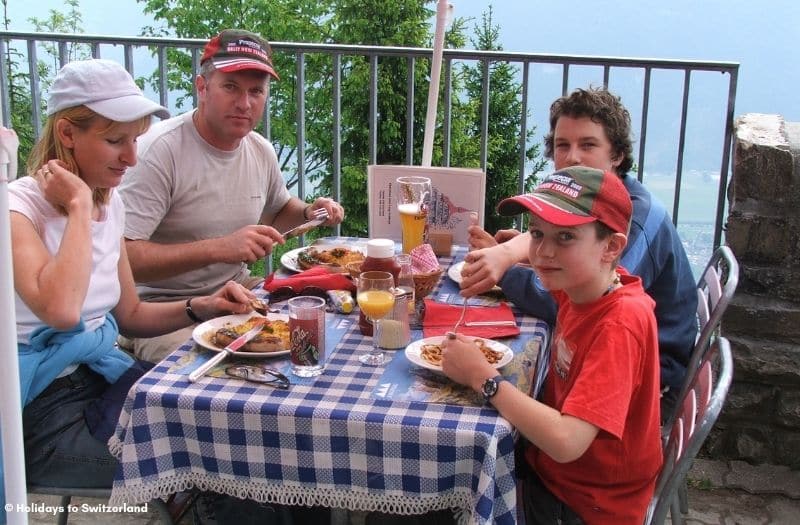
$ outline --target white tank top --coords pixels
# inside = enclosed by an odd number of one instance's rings
[[[113,190],[109,204],[102,209],[100,219],[92,222],[93,251],[92,256],[92,269],[87,296],[81,310],[81,315],[87,330],[93,330],[102,324],[107,313],[118,303],[120,296],[120,286],[118,272],[118,264],[124,226],[124,206],[116,191]],[[67,219],[45,200],[35,179],[31,177],[24,177],[9,183],[9,211],[21,213],[31,221],[49,253],[53,254],[57,253],[66,225]],[[31,332],[45,324],[27,307],[15,291],[16,322],[18,343],[29,344]],[[56,295],[58,289],[51,292]]]

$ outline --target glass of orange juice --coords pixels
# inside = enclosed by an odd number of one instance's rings
[[[412,249],[424,243],[425,229],[427,218],[427,201],[431,193],[431,182],[429,178],[416,176],[397,177],[397,206],[400,217],[403,247],[403,253],[410,253]]]
[[[391,273],[383,271],[367,271],[359,274],[357,292],[357,303],[366,316],[375,324],[391,311],[394,305],[394,296],[393,292],[394,278]],[[373,347],[370,352],[359,357],[362,363],[373,366],[384,364],[384,354],[379,346],[375,330],[373,336]]]

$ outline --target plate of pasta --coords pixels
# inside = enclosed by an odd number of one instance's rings
[[[418,366],[438,372],[442,372],[441,363],[441,344],[446,336],[434,336],[415,341],[408,345],[405,350],[405,354],[409,361]],[[488,362],[498,369],[509,363],[513,358],[513,351],[507,346],[494,340],[475,337],[474,340],[482,350]]]

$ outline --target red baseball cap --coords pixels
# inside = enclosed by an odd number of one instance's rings
[[[279,77],[274,68],[271,57],[272,51],[268,42],[254,33],[238,29],[226,29],[210,40],[205,47],[201,60],[201,65],[210,59],[217,70],[225,72],[232,72],[244,70],[255,70],[264,71],[279,81]]]
[[[629,194],[619,176],[613,172],[580,166],[576,166],[557,171],[548,175],[530,194],[525,194],[505,199],[498,204],[498,212],[503,215],[513,215],[528,211],[557,226],[575,226],[596,221],[602,222],[612,230],[627,235],[632,213],[632,205]]]

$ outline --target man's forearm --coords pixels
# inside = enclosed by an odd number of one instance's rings
[[[304,214],[304,212],[308,204],[296,197],[292,197],[277,214],[271,215],[263,214],[259,223],[271,226],[279,232],[284,232],[289,229],[301,224],[307,220]]]
[[[150,282],[165,279],[218,262],[214,257],[213,239],[177,244],[162,244],[144,240],[126,240],[126,246],[135,282]]]

